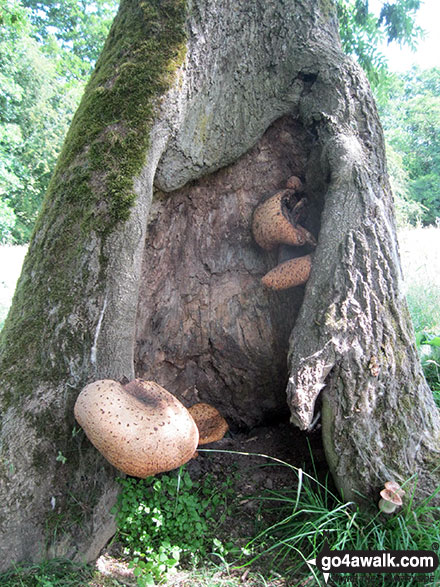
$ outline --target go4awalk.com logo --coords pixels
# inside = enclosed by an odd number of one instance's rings
[[[327,583],[330,575],[334,573],[418,573],[433,574],[439,565],[438,555],[434,551],[424,550],[401,550],[391,551],[331,550],[326,537],[322,551],[314,560],[307,560],[307,564],[315,566],[323,572],[325,583]]]

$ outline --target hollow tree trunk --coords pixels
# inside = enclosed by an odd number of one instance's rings
[[[274,293],[261,286],[260,277],[278,263],[278,252],[264,253],[254,242],[251,230],[252,212],[263,196],[283,188],[288,177],[305,173],[313,140],[301,125],[290,117],[283,117],[272,124],[256,145],[234,163],[167,195],[158,190],[153,200],[142,269],[136,333],[135,370],[137,376],[158,381],[188,405],[200,401],[212,402],[227,418],[231,426],[250,427],[288,413],[285,391],[288,376],[287,355],[290,334],[303,299],[304,287]],[[309,216],[319,217],[316,198],[309,203]]]
[[[220,4],[213,0],[150,0],[146,2],[123,0],[106,44],[71,127],[35,231],[1,339],[0,567],[53,555],[92,559],[115,529],[109,511],[116,494],[113,469],[107,465],[74,424],[72,409],[80,388],[97,378],[153,377],[187,403],[198,397],[218,405],[235,425],[251,426],[285,410],[286,398],[294,423],[305,429],[310,426],[317,396],[323,390],[323,428],[329,463],[336,480],[348,497],[358,490],[367,495],[388,478],[404,479],[417,472],[421,493],[438,483],[439,418],[416,358],[409,318],[400,288],[400,273],[390,191],[386,173],[382,133],[371,95],[363,74],[340,50],[331,0],[259,0]],[[252,210],[264,196],[281,188],[291,174],[303,177],[309,202],[308,228],[319,238],[308,285],[279,293],[263,290],[259,278],[279,260],[256,247],[250,232]]]

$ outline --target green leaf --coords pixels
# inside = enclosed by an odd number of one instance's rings
[[[393,4],[384,1],[379,17],[369,11],[368,0],[337,0],[337,13],[341,40],[344,51],[348,54],[353,55],[364,69],[372,85],[378,87],[386,85],[389,74],[386,57],[379,51],[379,46],[385,39],[389,42],[396,41],[400,44],[414,47],[416,40],[422,31],[415,25],[415,14],[420,5],[420,0],[394,0]]]

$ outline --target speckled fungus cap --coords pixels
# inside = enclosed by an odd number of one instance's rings
[[[252,233],[257,244],[265,250],[271,250],[280,244],[286,244],[294,246],[301,246],[307,243],[315,245],[316,243],[314,237],[306,229],[299,225],[293,226],[284,215],[282,209],[282,200],[292,192],[292,190],[283,190],[275,194],[259,205],[257,207],[254,212],[252,222]]]
[[[112,380],[100,380],[86,386],[78,396],[74,409],[75,418],[84,430],[88,438],[110,463],[119,470],[129,475],[142,478],[162,472],[171,470],[187,462],[193,455],[197,447],[199,435],[196,424],[186,408],[170,393],[154,382],[137,379],[125,385]]]
[[[280,264],[271,270],[261,278],[261,282],[267,287],[274,290],[283,290],[306,283],[310,275],[312,260],[312,255],[310,254],[304,256],[291,259]]]
[[[220,440],[224,436],[228,429],[228,425],[226,421],[216,408],[206,403],[196,403],[188,409],[196,424],[199,431],[199,445],[206,444]]]
[[[384,485],[385,489],[397,494],[401,497],[405,495],[405,492],[396,481],[386,481]]]

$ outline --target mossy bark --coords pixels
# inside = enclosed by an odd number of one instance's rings
[[[154,181],[164,194],[230,164],[250,150],[275,120],[288,116],[312,141],[305,177],[309,191],[317,196],[319,239],[312,272],[290,341],[288,399],[295,424],[308,428],[316,399],[325,384],[327,418],[324,422],[329,459],[337,482],[350,496],[359,485],[351,481],[362,471],[363,493],[370,494],[386,472],[404,478],[416,472],[426,481],[438,451],[438,419],[411,343],[411,327],[399,287],[399,262],[381,129],[368,85],[361,71],[340,51],[334,9],[328,0],[242,0],[232,3],[204,0],[123,0],[106,44],[70,130],[36,228],[1,339],[0,568],[18,561],[58,556],[92,559],[114,529],[109,511],[115,495],[114,473],[74,425],[72,406],[81,388],[94,378],[133,378],[136,328],[142,256],[152,243],[145,241]],[[373,430],[394,449],[383,458],[372,447]],[[392,465],[400,455],[398,440],[418,456]],[[423,424],[423,442],[410,443]],[[374,409],[363,409],[367,397],[374,399]],[[238,246],[254,246],[247,237]],[[372,366],[379,364],[379,375],[372,375]],[[284,402],[283,389],[273,395]],[[142,331],[142,345],[151,334]],[[438,483],[438,473],[432,474],[432,483]]]
[[[154,125],[163,97],[176,82],[186,51],[186,3],[182,0],[138,2],[123,0],[104,48],[70,128],[33,235],[8,318],[1,334],[0,373],[1,408],[0,503],[0,568],[21,560],[37,560],[46,556],[93,557],[115,530],[108,506],[115,496],[114,470],[99,458],[75,426],[72,409],[79,390],[89,381],[103,377],[118,379],[133,376],[133,336],[137,303],[138,278],[154,173],[166,135]]]

